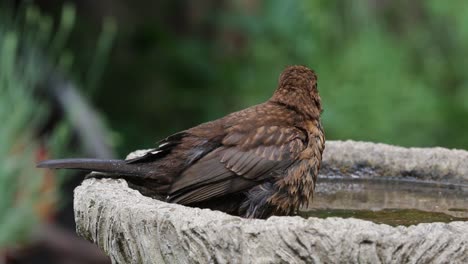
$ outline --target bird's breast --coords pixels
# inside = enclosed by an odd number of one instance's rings
[[[284,176],[284,177],[277,181],[276,184],[280,190],[280,195],[274,195],[270,201],[278,207],[280,211],[288,212],[295,211],[301,206],[306,206],[312,199],[318,173],[320,167],[325,140],[321,126],[318,120],[306,122],[305,127],[308,133],[308,141],[305,149],[300,154],[295,164],[289,167]]]

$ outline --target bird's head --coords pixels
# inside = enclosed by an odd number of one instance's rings
[[[317,76],[314,71],[304,66],[289,66],[281,73],[278,86],[271,100],[275,101],[302,109],[312,115],[315,116],[319,115],[322,111],[321,102],[317,87]]]

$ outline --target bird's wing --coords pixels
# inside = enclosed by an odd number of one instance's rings
[[[180,144],[182,140],[187,134],[186,132],[180,132],[175,134],[174,134],[164,139],[157,143],[158,146],[155,148],[150,150],[143,155],[132,159],[126,160],[126,163],[133,164],[135,163],[150,162],[165,156],[166,155],[175,147]]]
[[[261,181],[276,175],[292,164],[297,158],[300,152],[304,150],[306,146],[307,135],[302,130],[291,127],[269,126],[263,126],[251,131],[245,131],[234,128],[227,133],[220,146],[203,157],[182,173],[174,182],[169,192],[168,201],[184,204],[199,202],[215,197],[244,190],[257,184]]]

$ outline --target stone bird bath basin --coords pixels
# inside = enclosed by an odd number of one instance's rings
[[[108,254],[114,263],[340,263],[468,263],[468,152],[461,150],[449,150],[441,148],[405,148],[379,144],[349,141],[328,141],[326,145],[321,173],[314,201],[300,214],[332,209],[374,210],[394,207],[444,213],[450,217],[443,222],[435,222],[404,226],[395,223],[391,226],[353,218],[328,217],[323,219],[314,217],[272,217],[266,220],[245,219],[206,209],[191,208],[175,204],[170,204],[143,196],[137,191],[129,188],[125,180],[87,178],[75,191],[74,198],[75,219],[78,234],[96,244]],[[422,223],[428,219],[420,219]]]

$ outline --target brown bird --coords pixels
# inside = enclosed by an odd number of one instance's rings
[[[69,159],[44,161],[37,165],[42,168],[58,168],[78,169],[102,172],[105,177],[123,178],[137,187],[144,195],[164,197],[165,201],[175,203],[223,211],[231,214],[249,218],[266,218],[272,215],[292,215],[302,206],[307,205],[312,197],[320,165],[325,142],[323,130],[320,121],[321,101],[317,88],[317,75],[305,66],[291,66],[286,68],[280,76],[278,87],[271,98],[266,102],[228,115],[214,121],[205,123],[170,136],[160,142],[158,147],[135,159],[123,160]]]

